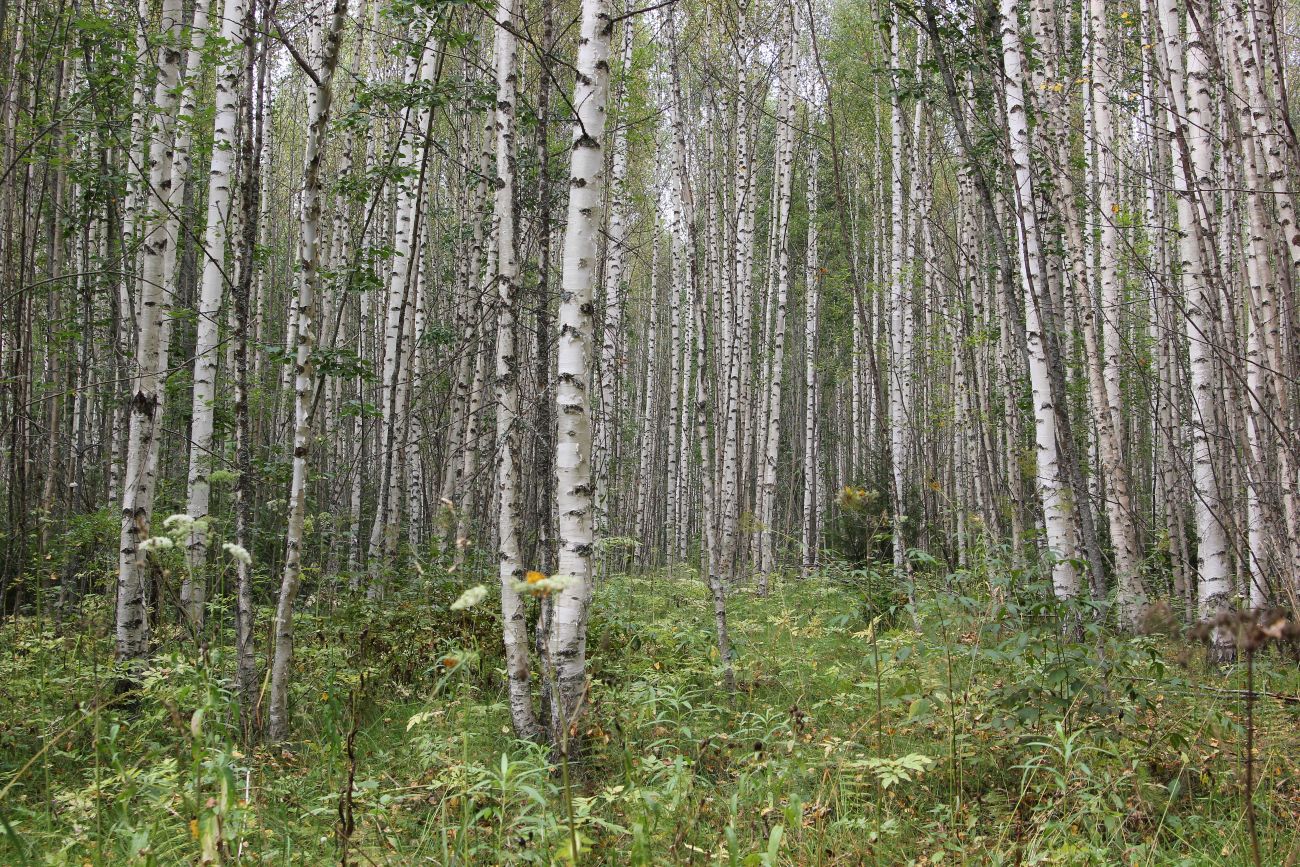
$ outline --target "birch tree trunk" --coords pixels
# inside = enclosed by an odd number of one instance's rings
[[[807,248],[805,264],[805,317],[804,330],[805,392],[803,492],[803,575],[808,578],[817,562],[819,522],[818,507],[819,468],[818,429],[818,386],[816,360],[818,330],[820,269],[817,220],[819,159],[816,143],[810,141],[807,187]]]
[[[494,240],[497,248],[499,301],[497,312],[496,358],[498,513],[498,554],[505,657],[511,718],[516,735],[529,740],[541,732],[532,706],[526,609],[515,585],[523,580],[525,572],[519,549],[519,525],[520,475],[517,468],[519,393],[516,339],[518,296],[518,263],[516,258],[514,200],[515,178],[515,109],[517,82],[517,0],[506,0],[497,7],[494,50],[497,91],[496,112],[496,178],[494,200]]]
[[[889,279],[889,415],[893,559],[895,579],[910,585],[905,533],[908,403],[908,366],[907,335],[910,329],[910,273],[905,260],[905,208],[903,170],[903,123],[901,85],[899,78],[902,60],[901,47],[901,20],[896,16],[891,29],[891,86],[890,119],[891,211],[892,219]]]
[[[577,109],[572,138],[569,199],[562,263],[562,280],[558,319],[556,409],[558,424],[556,451],[556,504],[559,517],[559,575],[570,582],[553,597],[547,658],[554,669],[551,714],[552,741],[567,750],[572,739],[563,728],[575,726],[586,694],[586,631],[591,592],[593,541],[592,444],[590,395],[592,388],[592,301],[604,183],[603,147],[609,79],[608,57],[613,23],[607,0],[583,0],[573,104]]]
[[[1144,591],[1139,571],[1141,564],[1137,530],[1138,524],[1130,493],[1130,484],[1122,443],[1122,427],[1125,414],[1121,392],[1121,334],[1118,321],[1123,310],[1120,269],[1121,242],[1117,222],[1122,207],[1114,151],[1116,141],[1111,108],[1117,85],[1113,79],[1106,5],[1103,0],[1090,0],[1093,90],[1091,104],[1097,155],[1097,201],[1101,227],[1098,255],[1101,296],[1102,337],[1104,352],[1104,402],[1094,402],[1098,441],[1107,488],[1106,514],[1114,553],[1118,620],[1124,629],[1136,628]],[[1091,317],[1094,309],[1090,300],[1084,317]]]
[[[250,1],[245,8],[242,30],[244,61],[244,112],[246,121],[241,144],[241,236],[238,240],[240,267],[238,281],[232,291],[232,306],[234,315],[235,455],[234,530],[235,544],[247,551],[250,543],[252,469],[250,447],[248,336],[250,328],[249,302],[252,291],[259,207],[260,179],[255,155],[260,150],[261,124],[261,87],[253,84],[258,36],[256,3]],[[236,562],[236,686],[244,716],[241,722],[246,739],[252,734],[258,681],[254,636],[256,610],[253,603],[251,558],[238,558]]]
[[[1158,0],[1158,17],[1170,102],[1169,120],[1173,144],[1173,177],[1178,210],[1180,271],[1184,296],[1186,332],[1189,347],[1192,408],[1189,423],[1192,441],[1193,512],[1197,536],[1198,614],[1205,619],[1226,610],[1231,592],[1226,533],[1218,517],[1221,499],[1212,458],[1212,440],[1217,437],[1217,393],[1213,341],[1215,332],[1211,269],[1205,258],[1210,228],[1201,215],[1198,187],[1208,185],[1213,155],[1204,125],[1208,122],[1210,99],[1207,87],[1208,57],[1195,21],[1189,21],[1187,62],[1185,74],[1177,4],[1171,0]],[[1220,655],[1226,655],[1226,634],[1217,641]],[[1206,8],[1199,4],[1192,19],[1206,15]]]
[[[272,743],[285,740],[289,733],[288,693],[293,651],[293,612],[301,576],[302,539],[306,513],[306,495],[315,377],[313,354],[315,333],[313,323],[319,279],[321,204],[321,170],[333,93],[332,80],[339,56],[342,29],[348,0],[335,0],[329,18],[322,26],[320,58],[309,76],[313,79],[308,108],[308,131],[304,158],[303,203],[300,234],[295,367],[295,416],[292,473],[287,521],[285,561],[274,620],[274,639],[267,736]]]
[[[654,438],[651,434],[656,403],[658,318],[660,305],[658,292],[659,284],[658,276],[660,253],[660,227],[656,221],[653,230],[650,275],[649,317],[644,344],[646,361],[644,376],[644,387],[640,423],[640,437],[637,476],[637,494],[634,518],[634,537],[644,544],[649,524],[649,514],[654,475],[652,463]]]
[[[631,73],[635,16],[623,20],[620,77],[614,101],[619,113],[619,121],[613,133],[612,161],[605,268],[603,277],[604,317],[602,330],[600,376],[600,411],[596,449],[598,464],[596,469],[597,517],[600,532],[608,532],[610,524],[609,485],[618,446],[618,412],[622,362],[620,347],[622,339],[623,305],[627,287],[627,250],[626,185],[628,170],[627,128],[629,119],[626,102],[626,81]]]
[[[213,468],[213,440],[217,374],[219,319],[228,276],[225,256],[234,172],[239,77],[242,65],[244,0],[227,0],[221,18],[220,36],[225,54],[217,73],[214,123],[204,238],[202,247],[203,263],[198,311],[192,398],[192,422],[188,482],[187,513],[195,522],[187,547],[188,572],[181,589],[181,606],[192,628],[197,632],[203,628],[207,586],[202,573],[207,547],[207,527],[210,493],[208,475]]]
[[[1065,599],[1076,597],[1081,589],[1080,577],[1073,561],[1079,556],[1079,529],[1073,493],[1059,456],[1057,412],[1049,368],[1040,300],[1043,290],[1043,276],[1023,86],[1023,56],[1015,0],[1000,0],[1000,30],[1005,72],[1004,87],[1011,162],[1014,168],[1017,246],[1024,298],[1027,352],[1034,412],[1038,488],[1043,507],[1046,536],[1052,563],[1053,588],[1058,598]]]
[[[794,142],[793,45],[793,20],[787,19],[780,67],[776,167],[776,207],[774,216],[776,291],[770,348],[772,354],[767,377],[766,428],[761,468],[759,520],[761,537],[760,541],[758,590],[761,596],[768,591],[769,577],[776,567],[773,538],[776,522],[777,466],[779,453],[781,402],[790,276],[789,247],[789,215],[792,191]]]
[[[388,280],[384,338],[381,423],[378,444],[380,450],[379,499],[369,541],[368,597],[381,597],[385,584],[385,569],[391,568],[395,552],[400,475],[398,471],[399,436],[406,410],[406,387],[409,381],[410,365],[402,365],[411,343],[404,338],[411,324],[415,283],[419,270],[419,220],[427,162],[426,147],[430,110],[409,104],[402,115],[398,164],[414,174],[398,185],[395,217],[394,254]],[[432,83],[439,47],[431,33],[427,33],[420,53],[409,59],[405,81],[408,86]]]
[[[165,266],[173,239],[167,233],[170,225],[172,149],[175,132],[176,91],[181,57],[179,38],[182,26],[181,0],[164,0],[160,24],[163,40],[158,53],[158,68],[153,103],[156,112],[149,141],[147,199],[142,215],[142,273],[138,291],[139,305],[137,345],[131,387],[127,447],[124,473],[115,639],[118,658],[129,661],[138,660],[148,654],[151,632],[148,617],[148,586],[145,551],[140,550],[140,543],[149,537],[157,471],[149,458],[160,427],[160,406],[162,390],[162,341],[165,335],[164,320],[170,303],[164,291],[166,280]]]

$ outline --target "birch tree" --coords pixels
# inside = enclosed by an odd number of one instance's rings
[[[498,553],[504,642],[511,716],[515,732],[521,738],[535,738],[539,732],[531,692],[527,623],[524,602],[515,585],[523,581],[525,572],[519,549],[519,523],[520,475],[517,463],[518,441],[519,392],[516,347],[518,292],[518,264],[516,258],[514,198],[515,178],[515,107],[517,88],[517,10],[515,0],[508,0],[497,8],[494,47],[496,87],[496,175],[494,199],[493,236],[497,250],[499,294],[497,312],[496,357],[498,514]]]
[[[1023,84],[1023,55],[1016,5],[1012,0],[1000,0],[1000,33],[1005,71],[1004,92],[1007,128],[1014,174],[1017,246],[1025,311],[1026,342],[1034,411],[1038,488],[1043,507],[1047,543],[1053,559],[1052,572],[1054,590],[1059,598],[1072,598],[1080,592],[1080,578],[1073,562],[1079,553],[1079,531],[1072,489],[1063,471],[1059,454],[1057,407],[1050,376],[1042,315],[1043,271],[1040,249]]]
[[[576,110],[571,141],[570,188],[563,250],[555,399],[558,424],[556,448],[556,506],[559,517],[559,575],[568,583],[553,599],[547,648],[548,662],[553,667],[555,680],[551,704],[552,741],[567,745],[570,736],[562,729],[573,724],[581,711],[586,689],[586,631],[592,590],[593,524],[592,449],[590,396],[592,385],[592,303],[604,182],[603,148],[609,80],[608,60],[613,22],[607,0],[583,0],[573,104]]]
[[[319,47],[302,69],[312,81],[308,110],[308,129],[304,161],[302,218],[300,227],[298,292],[296,300],[295,405],[292,476],[287,521],[285,561],[275,615],[267,737],[273,742],[286,740],[289,733],[289,686],[293,648],[293,613],[301,578],[303,533],[306,514],[306,494],[315,383],[313,318],[319,282],[321,203],[321,170],[333,96],[333,77],[338,61],[347,0],[336,0],[313,39]]]
[[[776,161],[776,207],[774,219],[776,294],[770,344],[771,358],[767,373],[766,424],[761,469],[759,520],[761,537],[758,586],[760,594],[767,592],[769,577],[776,565],[773,537],[776,526],[777,465],[778,461],[786,328],[790,280],[789,222],[793,175],[794,140],[793,44],[794,40],[793,11],[785,12],[778,101]]]
[[[142,216],[142,268],[137,295],[139,306],[136,353],[132,376],[128,434],[123,484],[121,538],[116,611],[116,649],[120,659],[137,660],[147,655],[152,630],[148,618],[148,588],[145,551],[139,546],[149,538],[157,471],[148,459],[159,431],[164,323],[170,303],[163,290],[168,280],[165,270],[169,247],[176,241],[167,234],[170,226],[172,149],[175,132],[176,89],[180,72],[182,15],[180,0],[166,0],[161,8],[160,31],[163,38],[157,56],[157,77],[153,101],[155,112],[148,153],[148,196]]]
[[[816,219],[819,193],[818,179],[819,163],[817,146],[814,142],[809,149],[807,188],[807,207],[809,218],[807,230],[805,267],[804,376],[805,385],[803,495],[803,571],[806,576],[811,574],[817,563],[818,537],[818,474],[819,470],[817,353],[819,304],[821,275],[818,230]]]
[[[188,478],[187,514],[195,521],[187,547],[188,573],[181,590],[181,603],[189,620],[197,629],[202,629],[206,597],[203,572],[207,543],[206,523],[209,511],[211,487],[208,478],[214,463],[213,444],[218,354],[219,322],[225,289],[230,278],[225,253],[230,219],[235,156],[244,9],[243,0],[227,0],[221,16],[220,39],[226,53],[217,72],[214,123],[209,179],[195,353],[191,443]]]

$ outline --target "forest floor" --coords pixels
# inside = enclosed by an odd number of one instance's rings
[[[995,580],[964,574],[922,580],[914,619],[873,572],[839,568],[808,580],[780,580],[765,599],[739,587],[729,597],[738,693],[724,692],[706,590],[693,574],[618,577],[600,584],[591,617],[591,700],[581,724],[585,747],[567,789],[541,749],[510,739],[492,599],[465,613],[447,611],[460,585],[421,583],[380,604],[311,602],[298,621],[295,742],[276,748],[240,745],[236,704],[223,685],[232,665],[227,647],[213,648],[206,665],[177,653],[161,655],[130,702],[114,699],[109,611],[91,599],[74,623],[25,618],[0,625],[0,864],[270,863],[431,864],[566,863],[574,836],[584,864],[1254,864],[1246,800],[1244,665],[1209,671],[1201,647],[1163,636],[1122,637],[1089,625],[1081,642],[1062,639],[1059,610],[1018,576]],[[1253,705],[1255,827],[1261,864],[1292,865],[1300,855],[1300,704],[1262,695]],[[1254,659],[1255,688],[1285,695],[1300,693],[1294,660],[1269,651]],[[162,629],[160,647],[180,647],[179,635]]]

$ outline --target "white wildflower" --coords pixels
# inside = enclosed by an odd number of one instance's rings
[[[189,533],[194,526],[195,520],[187,514],[179,513],[168,516],[163,522],[164,528],[173,533],[180,535]]]
[[[524,581],[514,582],[513,589],[522,594],[534,596],[548,596],[552,593],[561,591],[572,585],[575,581],[572,577],[560,575],[548,576],[536,571],[528,571]]]
[[[250,565],[252,561],[251,555],[244,547],[234,543],[226,542],[222,544],[222,549],[234,559],[244,565]]]
[[[154,536],[146,539],[140,542],[137,549],[141,552],[147,552],[153,550],[159,551],[168,549],[174,547],[174,542],[171,538],[164,536]]]
[[[467,609],[476,605],[483,601],[487,594],[486,586],[482,585],[475,585],[462,593],[450,606],[450,610],[457,611]]]

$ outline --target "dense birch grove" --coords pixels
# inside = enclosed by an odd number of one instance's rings
[[[615,8],[328,5],[274,8],[233,2],[213,15],[207,3],[63,8],[17,3],[6,12],[4,405],[6,612],[114,593],[119,656],[147,657],[155,622],[181,617],[202,642],[215,560],[213,526],[252,556],[252,574],[279,575],[275,617],[270,730],[280,736],[299,593],[382,595],[417,563],[449,556],[471,584],[499,572],[521,734],[537,727],[526,692],[528,628],[537,620],[514,587],[532,569],[568,582],[542,608],[546,655],[570,704],[582,690],[586,602],[601,571],[630,562],[697,569],[713,593],[724,669],[728,589],[813,570],[824,557],[890,558],[899,587],[910,587],[913,549],[960,564],[979,546],[1008,545],[1018,560],[1049,563],[1057,596],[1091,595],[1125,629],[1151,601],[1170,600],[1189,621],[1236,607],[1294,603],[1300,547],[1297,492],[1295,142],[1289,114],[1284,9],[1273,4],[961,4]],[[159,579],[141,547],[173,512],[192,521],[180,590]],[[106,583],[101,528],[121,504],[117,581]]]
[[[311,685],[298,683],[296,616],[363,598],[377,607],[440,578],[467,592],[457,605],[500,604],[496,645],[514,733],[573,758],[600,717],[590,669],[593,594],[610,575],[667,573],[700,582],[710,603],[715,684],[734,692],[739,647],[728,629],[732,602],[844,563],[873,566],[913,611],[936,564],[960,574],[996,555],[1056,600],[1090,602],[1064,632],[1092,621],[1129,635],[1157,608],[1185,626],[1213,622],[1212,656],[1227,664],[1238,650],[1221,614],[1300,606],[1300,149],[1291,115],[1296,8],[1278,0],[998,0],[990,2],[599,0],[139,0],[10,0],[0,5],[0,463],[0,619],[38,614],[68,621],[91,599],[103,600],[125,691],[165,646],[233,646],[246,735],[291,741]]]

